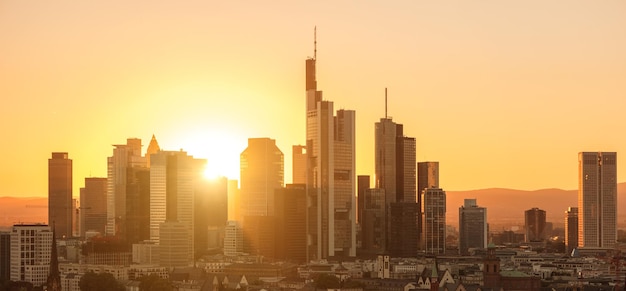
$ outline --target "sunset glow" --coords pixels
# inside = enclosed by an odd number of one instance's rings
[[[46,196],[46,161],[52,151],[68,152],[74,163],[74,196],[86,177],[107,177],[106,157],[112,155],[112,145],[122,143],[129,137],[142,138],[144,149],[154,133],[163,150],[184,150],[196,158],[207,159],[209,176],[224,175],[231,179],[239,179],[239,156],[251,136],[273,138],[285,156],[285,183],[291,183],[291,146],[305,143],[305,120],[304,59],[313,54],[313,27],[317,26],[317,80],[325,98],[332,99],[336,107],[356,110],[356,174],[374,175],[374,125],[384,114],[384,87],[389,88],[389,115],[405,126],[405,135],[416,137],[417,161],[436,160],[441,163],[441,184],[450,191],[495,187],[523,189],[576,188],[577,153],[581,151],[618,151],[625,149],[626,101],[626,5],[624,1],[530,1],[516,2],[496,1],[442,3],[438,1],[309,2],[285,1],[252,3],[243,1],[135,2],[89,2],[59,1],[36,3],[4,0],[0,5],[0,120],[1,150],[6,154],[0,172],[3,196]],[[618,181],[626,181],[626,171],[618,170]],[[626,155],[618,155],[618,165],[626,165]]]

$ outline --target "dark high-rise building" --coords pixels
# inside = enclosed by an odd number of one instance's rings
[[[254,255],[258,255],[270,258],[276,258],[276,216],[244,216],[243,227],[244,248],[244,252]]]
[[[292,148],[292,184],[306,184],[306,155],[307,157],[306,150],[306,146],[300,145],[294,145]]]
[[[420,217],[420,209],[418,204],[413,202],[397,202],[389,204],[388,210],[388,220],[390,221],[389,226],[387,244],[387,250],[392,256],[399,257],[412,257],[417,256],[420,243],[420,236],[417,225]],[[444,229],[445,227],[445,217],[444,219]]]
[[[565,241],[566,249],[567,253],[571,253],[578,245],[578,207],[569,207],[567,211],[565,211]]]
[[[223,244],[225,228],[227,224],[228,212],[228,192],[229,182],[226,177],[220,177],[212,179],[204,179],[199,177],[196,182],[194,197],[194,226],[195,254],[196,258],[207,253],[207,251],[211,250],[216,243],[221,246]],[[213,232],[219,236],[213,239],[210,234]]]
[[[476,202],[476,199],[465,199],[463,206],[459,207],[459,251],[461,255],[469,255],[468,249],[473,248],[479,248],[483,249],[487,247],[487,237],[488,233],[487,220],[487,209],[483,207],[479,207]]]
[[[285,261],[286,260],[302,263],[306,262],[306,249],[307,245],[306,238],[306,186],[303,184],[289,184],[284,188],[275,191],[276,242],[276,259]]]
[[[611,248],[615,245],[617,238],[617,154],[614,152],[581,152],[579,155],[579,176],[578,209],[579,220],[578,227],[579,247],[598,247]]]
[[[439,188],[439,162],[418,162],[417,165],[417,192],[420,193],[426,188]]]
[[[11,242],[10,232],[0,232],[0,281],[9,281],[10,277],[11,250],[11,246],[10,242]]]
[[[364,209],[365,203],[365,193],[369,188],[370,190],[370,176],[368,175],[358,175],[357,178],[357,223],[361,224],[362,214],[362,210]]]
[[[533,208],[525,211],[525,224],[526,238],[526,242],[541,242],[547,238],[546,229],[546,211],[538,208]]]
[[[361,219],[360,221],[361,231],[360,235],[361,239],[361,246],[359,252],[359,257],[373,257],[386,251],[386,237],[385,196],[384,189],[373,188],[364,190],[362,197],[363,202],[360,206]],[[359,178],[364,177],[370,177],[368,176],[359,176]]]
[[[325,259],[331,257],[351,257],[356,256],[356,212],[355,194],[356,190],[355,159],[355,112],[351,110],[338,110],[334,116],[333,102],[322,99],[322,92],[317,90],[316,73],[316,56],[306,59],[306,116],[307,194],[311,202],[307,210],[308,222],[307,229],[308,259]]]
[[[150,172],[149,168],[136,166],[136,167],[127,168],[126,189],[126,219],[123,223],[122,233],[121,234],[128,244],[132,244],[141,242],[150,238]]]
[[[106,198],[107,192],[107,178],[85,178],[85,187],[80,189],[80,215],[81,219],[80,226],[80,236],[84,238],[87,231],[96,231],[103,235],[105,234],[105,228],[107,220],[107,202]]]
[[[282,187],[284,183],[284,155],[276,145],[276,141],[268,138],[248,138],[248,147],[241,153],[240,157],[241,189],[242,201],[244,208],[244,216],[253,216],[274,215],[274,190]]]
[[[440,188],[427,188],[422,191],[422,240],[424,249],[426,253],[441,254],[445,252],[446,224],[446,193]]]
[[[55,224],[59,237],[72,237],[72,219],[73,215],[72,198],[72,160],[68,158],[68,153],[58,152],[54,152],[48,163],[48,221]]]

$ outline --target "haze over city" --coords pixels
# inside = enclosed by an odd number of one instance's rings
[[[0,171],[0,196],[47,196],[46,162],[52,151],[68,152],[74,163],[74,194],[82,185],[83,177],[106,177],[106,157],[111,155],[112,145],[124,143],[127,137],[142,138],[145,147],[154,133],[163,149],[183,149],[195,157],[207,159],[211,174],[239,179],[239,156],[250,137],[271,137],[285,154],[285,183],[291,182],[291,145],[304,143],[304,58],[313,55],[313,26],[317,26],[317,76],[325,98],[335,101],[335,107],[356,110],[356,174],[374,175],[374,123],[384,116],[384,87],[389,88],[389,115],[405,126],[405,134],[416,137],[417,161],[434,160],[441,162],[441,183],[448,191],[498,187],[528,190],[546,188],[576,189],[578,151],[620,151],[626,147],[626,137],[622,133],[626,117],[621,111],[626,105],[626,54],[626,4],[622,1],[534,1],[512,2],[492,1],[443,3],[431,1],[318,2],[221,2],[189,1],[182,4],[161,1],[122,3],[56,1],[36,4],[20,1],[2,1],[0,7],[0,92],[4,102],[0,109],[1,150],[6,153]],[[626,171],[618,171],[618,181],[625,181]],[[626,164],[622,155],[618,155],[618,165]]]

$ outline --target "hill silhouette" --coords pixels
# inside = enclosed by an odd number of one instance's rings
[[[463,205],[464,199],[476,198],[479,206],[487,208],[487,216],[489,223],[502,224],[516,224],[520,226],[524,224],[524,211],[536,207],[546,211],[546,221],[554,223],[555,227],[564,225],[564,214],[568,207],[577,207],[578,195],[578,190],[567,190],[552,188],[529,191],[500,188],[485,189],[465,191],[446,191],[447,197],[447,224],[458,226],[458,208]],[[626,205],[626,183],[618,183],[618,224],[626,224],[626,212],[620,212],[619,209],[625,209]]]
[[[568,207],[577,207],[577,190],[545,189],[530,191],[500,188],[491,188],[478,190],[460,191],[447,191],[447,225],[458,226],[458,209],[463,203],[465,198],[476,198],[478,206],[487,207],[488,217],[488,222],[493,225],[517,225],[522,226],[524,222],[524,211],[536,207],[546,211],[547,221],[554,223],[555,227],[562,226],[564,219],[564,213]],[[16,223],[31,223],[40,222],[47,223],[47,206],[48,202],[46,197],[0,197],[0,228],[6,229]],[[626,211],[619,212],[619,209],[626,209],[626,183],[618,183],[618,224],[626,225]]]

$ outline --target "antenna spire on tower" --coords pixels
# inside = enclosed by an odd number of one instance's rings
[[[317,50],[316,45],[317,44],[316,37],[316,26],[314,26],[314,55],[313,59],[316,59],[316,54]]]
[[[388,117],[387,112],[387,89],[385,86],[385,119],[389,118]]]

